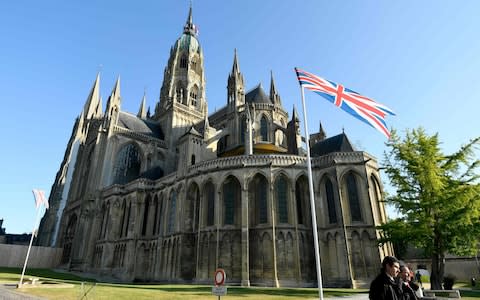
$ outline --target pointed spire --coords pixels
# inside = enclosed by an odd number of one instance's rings
[[[271,72],[271,78],[270,91],[270,95],[272,96],[276,94],[277,94],[273,73],[272,69]]]
[[[147,115],[146,102],[146,94],[144,91],[144,93],[139,110],[137,116],[142,119],[146,119]]]
[[[319,131],[320,135],[324,136],[322,137],[324,138],[326,137],[326,133],[324,129],[323,128],[321,121],[319,121],[320,125],[319,123]]]
[[[234,52],[234,59],[232,69],[231,75],[236,75],[234,74],[240,73],[240,71],[238,61],[237,54],[237,50],[235,47]]]
[[[121,99],[120,92],[120,76],[119,76],[111,93],[107,102],[106,113],[104,114],[108,115],[110,114],[113,107],[116,106],[117,106],[118,110],[120,110]]]
[[[184,32],[185,34],[189,34],[195,36],[196,36],[197,31],[196,27],[193,23],[192,10],[192,4],[190,3],[189,13],[187,19],[186,23],[184,27]]]
[[[292,120],[297,121],[301,120],[299,119],[297,111],[295,106],[294,104],[292,115]]]
[[[84,118],[89,119],[93,117],[97,117],[100,116],[96,114],[98,105],[100,100],[100,86],[99,88],[100,82],[100,73],[97,73],[97,75],[95,81],[87,99],[85,103],[84,108],[82,112]]]

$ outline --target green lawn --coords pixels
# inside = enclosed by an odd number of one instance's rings
[[[52,282],[63,282],[73,284],[73,286],[61,288],[46,287],[28,288],[21,288],[16,291],[39,296],[49,299],[79,299],[82,294],[81,282],[85,282],[83,291],[89,291],[88,299],[163,299],[167,300],[184,299],[218,299],[211,294],[211,286],[193,285],[114,284],[98,283],[91,279],[79,277],[71,274],[55,272],[51,270],[43,269],[28,269],[26,273],[25,278],[35,277]],[[318,299],[318,290],[313,288],[267,288],[253,287],[249,288],[239,287],[228,287],[227,296],[221,299],[243,300],[254,299],[271,300],[275,299],[282,300],[297,300]],[[18,283],[22,269],[14,268],[0,268],[0,283]],[[354,290],[350,289],[324,289],[324,297],[343,296],[358,293],[367,293],[365,289]],[[480,299],[480,291],[462,292],[462,299],[467,300],[476,300]]]

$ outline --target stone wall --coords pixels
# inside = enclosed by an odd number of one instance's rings
[[[59,265],[62,253],[62,248],[56,248],[32,246],[30,252],[28,261],[27,268],[54,268]],[[10,267],[23,268],[28,248],[28,246],[18,245],[0,244],[0,266],[5,267]]]
[[[470,277],[480,278],[480,271],[476,261],[474,257],[466,258],[456,257],[454,258],[446,258],[445,263],[445,276],[454,275],[457,279],[457,281],[463,281],[470,282]],[[428,259],[414,259],[405,261],[410,265],[412,270],[416,270],[419,264],[427,266],[427,270],[431,271],[431,261]]]

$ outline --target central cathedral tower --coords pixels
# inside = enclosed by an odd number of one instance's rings
[[[204,122],[207,115],[207,103],[205,93],[204,58],[201,46],[197,38],[197,30],[192,18],[192,8],[190,7],[188,17],[182,34],[171,49],[169,60],[164,72],[164,78],[160,94],[160,99],[156,106],[153,118],[159,122],[165,133],[165,140],[169,149],[175,149],[178,139],[190,129],[191,127]]]

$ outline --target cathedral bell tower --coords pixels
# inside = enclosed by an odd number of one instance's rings
[[[168,146],[171,151],[175,151],[175,146],[179,138],[188,131],[191,127],[204,122],[207,112],[207,103],[205,93],[204,59],[203,52],[197,37],[197,27],[193,24],[192,13],[192,8],[190,7],[189,14],[181,36],[170,50],[170,55],[167,66],[164,71],[164,77],[161,89],[159,102],[156,104],[155,111],[153,118],[160,123],[165,134],[165,138]]]

